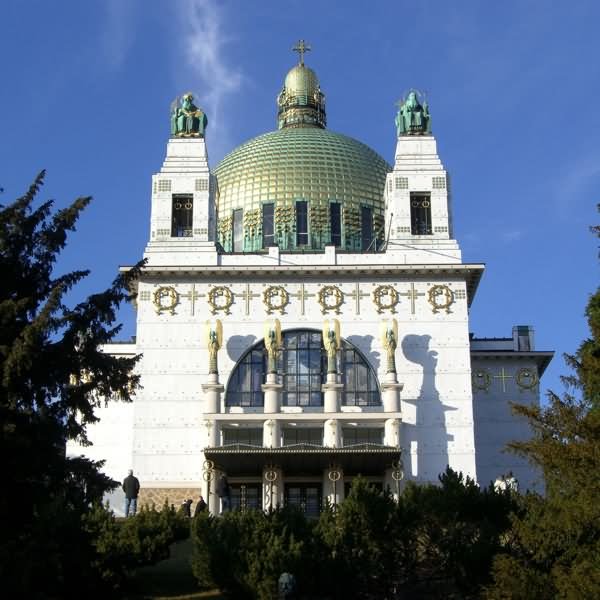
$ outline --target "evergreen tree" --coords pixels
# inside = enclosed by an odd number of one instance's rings
[[[528,418],[535,435],[530,441],[511,444],[512,449],[531,460],[545,475],[546,495],[530,494],[522,499],[522,514],[514,518],[506,552],[497,557],[494,568],[494,585],[487,590],[487,598],[561,598],[594,599],[600,597],[600,288],[590,298],[586,311],[591,336],[580,345],[575,355],[566,355],[567,364],[575,371],[563,380],[570,387],[562,397],[549,392],[549,405],[545,408],[518,406],[515,410]],[[591,231],[600,236],[600,228],[594,226]]]
[[[90,570],[94,551],[90,536],[81,526],[81,519],[105,492],[117,485],[99,472],[101,464],[87,459],[66,457],[65,446],[69,439],[86,443],[86,426],[96,420],[92,411],[103,401],[116,396],[127,401],[139,381],[132,371],[137,358],[116,358],[101,351],[101,345],[110,342],[121,328],[115,325],[117,308],[129,297],[128,287],[137,270],[118,277],[110,288],[72,307],[66,304],[65,297],[89,272],[80,270],[56,276],[55,263],[82,211],[90,203],[90,198],[79,198],[65,209],[54,211],[52,200],[35,206],[35,197],[45,178],[42,171],[25,195],[9,205],[0,207],[0,450],[3,468],[3,491],[0,497],[0,577],[4,590],[13,589],[13,597],[80,597],[84,589],[94,585]]]

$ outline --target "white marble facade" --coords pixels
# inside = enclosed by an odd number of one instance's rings
[[[112,401],[100,413],[101,421],[88,429],[93,446],[83,449],[70,445],[69,451],[106,459],[106,473],[119,481],[132,467],[144,488],[193,488],[207,492],[204,449],[221,445],[224,427],[263,429],[263,446],[280,446],[283,427],[308,427],[323,429],[323,446],[344,446],[343,432],[351,428],[381,428],[385,446],[402,448],[404,480],[434,481],[447,465],[485,484],[511,469],[523,485],[532,486],[536,477],[528,466],[501,451],[509,440],[528,436],[527,426],[510,414],[509,401],[539,402],[539,378],[552,354],[535,352],[532,334],[492,340],[470,339],[468,311],[484,268],[482,264],[463,264],[458,243],[453,237],[447,175],[438,156],[434,136],[399,137],[393,170],[388,176],[384,193],[388,241],[385,251],[375,253],[347,253],[330,246],[318,254],[285,253],[274,247],[262,254],[220,254],[215,243],[216,185],[209,169],[204,138],[170,139],[162,171],[153,176],[152,211],[150,237],[144,256],[148,260],[138,283],[136,343],[110,345],[105,351],[143,355],[139,365],[142,386],[131,405]],[[229,377],[241,356],[262,339],[264,321],[277,317],[283,330],[306,329],[321,331],[324,319],[338,318],[342,338],[360,350],[377,375],[382,396],[400,394],[400,405],[356,406],[288,407],[276,403],[275,408],[225,406]],[[285,481],[320,480],[323,496],[334,497],[326,471],[295,477],[271,464],[277,478],[271,490],[264,465],[257,458],[255,473],[245,478],[263,485],[263,504],[283,502]],[[174,193],[194,194],[193,235],[183,238],[171,238],[171,198]],[[379,336],[380,321],[394,317],[398,322],[398,345],[395,355],[398,386],[386,388],[386,355]],[[410,191],[431,193],[432,235],[410,234]],[[210,377],[205,321],[219,319],[223,325],[223,346],[218,355],[218,384]],[[391,485],[389,465],[366,475]],[[343,497],[344,470],[336,490],[337,501]],[[264,393],[278,394],[279,376]],[[245,476],[229,475],[232,483],[243,481]],[[218,510],[215,496],[211,493],[211,509]],[[332,293],[319,301],[324,288]]]

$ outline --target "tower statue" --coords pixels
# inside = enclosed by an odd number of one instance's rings
[[[185,93],[180,100],[176,99],[172,104],[171,109],[171,135],[175,137],[204,137],[205,130],[207,125],[207,118],[205,113],[197,106],[193,102],[193,95],[190,93]]]
[[[264,334],[264,342],[268,357],[267,373],[276,373],[277,369],[276,366],[277,354],[281,347],[282,341],[281,327],[279,319],[265,321]]]
[[[431,133],[431,119],[427,102],[419,103],[416,90],[411,90],[404,101],[399,102],[399,108],[395,120],[398,138],[402,135],[425,135]]]
[[[218,351],[222,346],[222,323],[218,318],[213,322],[207,320],[206,327],[207,343],[209,355],[209,374],[218,374],[218,370],[217,357]]]
[[[326,320],[323,326],[323,342],[328,358],[328,365],[327,374],[333,374],[337,373],[337,352],[340,347],[340,329],[339,322],[336,318],[330,321]]]
[[[388,321],[382,321],[380,331],[382,345],[385,349],[387,354],[387,364],[386,373],[396,373],[395,354],[398,342],[398,326],[396,318]]]

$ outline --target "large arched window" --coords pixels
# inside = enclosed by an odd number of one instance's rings
[[[323,396],[321,388],[326,379],[327,365],[327,358],[322,342],[321,332],[313,330],[291,330],[283,332],[283,347],[277,362],[277,371],[282,377],[282,406],[323,407]],[[341,381],[344,385],[341,404],[348,406],[376,406],[381,404],[379,389],[375,373],[362,354],[351,344],[342,339],[341,349],[338,359],[338,370],[341,374]],[[261,341],[242,356],[230,376],[225,399],[226,406],[261,407],[265,403],[261,385],[265,380],[267,359],[264,341]]]

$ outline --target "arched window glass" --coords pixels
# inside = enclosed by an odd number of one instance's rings
[[[277,371],[281,375],[282,391],[282,406],[323,407],[323,394],[320,387],[326,382],[327,358],[322,342],[321,332],[312,330],[290,330],[283,333],[283,344],[277,363]],[[341,381],[344,385],[341,404],[349,406],[375,406],[381,404],[376,374],[360,352],[348,342],[342,339],[342,347],[339,356],[338,368],[341,373]],[[226,406],[259,407],[264,405],[264,396],[260,385],[264,383],[267,364],[267,356],[263,340],[246,353],[239,361],[233,371],[228,384],[225,400]]]

